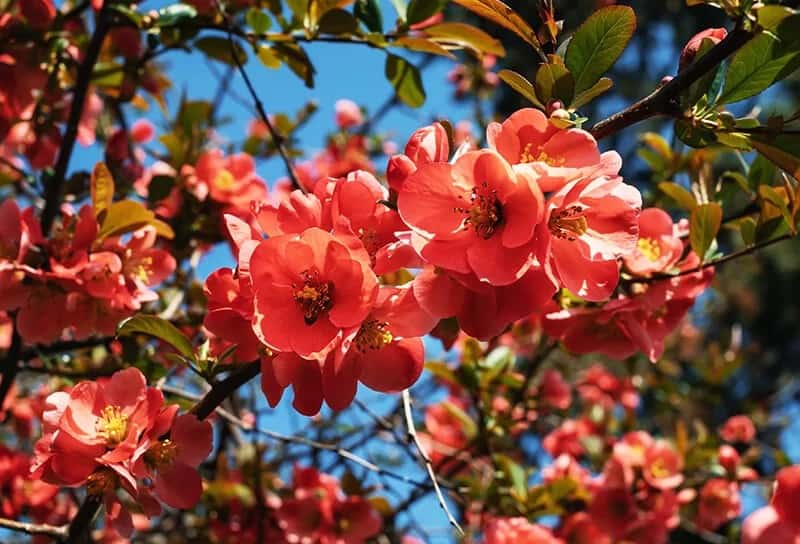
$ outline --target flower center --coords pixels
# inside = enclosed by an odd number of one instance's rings
[[[104,439],[108,447],[114,447],[124,441],[127,435],[128,429],[128,416],[122,413],[121,409],[116,406],[106,406],[103,409],[96,423],[97,434]]]
[[[467,215],[464,224],[468,226],[472,224],[478,236],[484,239],[488,239],[492,237],[503,221],[503,211],[501,203],[497,198],[495,190],[481,193],[474,187],[471,197],[471,205],[468,207],[459,207],[454,209],[457,213],[461,213]],[[483,189],[487,189],[487,184],[483,183]]]
[[[555,211],[551,215],[548,221],[548,227],[553,236],[570,241],[574,241],[578,237],[584,234],[588,229],[588,222],[586,218],[583,214],[583,208],[580,206],[571,206],[567,208]]]
[[[177,446],[169,439],[160,441],[148,450],[145,454],[145,460],[148,464],[157,468],[160,468],[171,465],[174,460],[177,453]]]
[[[223,190],[227,190],[232,188],[237,183],[232,173],[225,169],[222,169],[216,176],[214,180],[214,185],[218,188]]]
[[[112,472],[108,470],[101,470],[90,475],[87,480],[86,486],[88,495],[101,495],[114,490],[117,486],[117,476]]]
[[[524,147],[520,155],[519,161],[520,163],[543,162],[550,166],[563,166],[567,160],[563,157],[551,157],[543,150],[543,146],[537,146],[538,155],[534,155],[532,151],[533,147],[533,143],[527,143]]]
[[[303,282],[299,289],[296,284],[293,284],[294,291],[293,298],[303,312],[304,320],[307,325],[313,325],[321,314],[330,310],[333,304],[333,299],[334,287],[332,282],[324,282],[320,281],[316,272],[308,271],[304,271],[301,275]]]
[[[650,469],[651,474],[656,478],[665,478],[671,475],[671,473],[666,466],[664,459],[657,459],[651,464]]]
[[[393,336],[389,330],[387,322],[381,322],[374,319],[367,319],[361,326],[354,340],[355,348],[362,353],[372,350],[379,350],[392,342]]]
[[[657,261],[661,255],[661,248],[657,241],[652,238],[639,238],[637,245],[640,252],[650,261]]]

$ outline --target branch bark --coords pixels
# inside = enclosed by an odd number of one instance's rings
[[[49,536],[56,540],[60,541],[67,537],[67,529],[63,526],[55,526],[44,524],[38,524],[22,522],[4,518],[0,518],[0,528],[11,530],[11,531],[24,533],[30,535]]]
[[[78,70],[76,83],[73,93],[72,102],[61,146],[52,176],[46,177],[45,190],[45,205],[41,218],[42,231],[45,236],[49,234],[62,202],[67,171],[78,133],[78,127],[84,110],[87,94],[94,70],[104,39],[111,27],[108,9],[106,1],[97,16],[95,29],[85,53],[85,57]]]
[[[715,68],[728,57],[748,42],[755,34],[740,27],[736,27],[721,41],[706,53],[668,82],[658,88],[650,94],[625,109],[594,125],[590,131],[597,140],[607,137],[629,126],[652,117],[663,115],[680,115],[679,95],[695,82]]]

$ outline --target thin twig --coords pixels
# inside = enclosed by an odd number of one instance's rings
[[[6,399],[12,387],[19,369],[17,363],[20,357],[22,341],[20,336],[15,326],[12,336],[11,344],[6,355],[5,360],[2,364],[2,377],[0,383],[0,411],[1,413]]]
[[[232,23],[218,0],[217,7],[225,22],[231,55],[240,74],[253,101],[260,118],[267,128],[272,139],[273,143],[284,163],[289,177],[295,189],[303,189],[295,170],[293,163],[284,145],[284,138],[277,131],[271,121],[262,102],[257,94],[237,51],[232,28]]]
[[[67,537],[67,526],[55,526],[44,524],[37,524],[17,521],[0,517],[0,528],[23,533],[30,535],[34,535],[49,536],[58,540],[62,540]]]
[[[457,531],[461,536],[465,535],[464,531],[455,519],[448,506],[442,492],[430,458],[418,437],[414,423],[411,407],[411,399],[409,389],[402,390],[402,399],[408,439],[414,444],[419,454],[425,465],[426,470],[431,481],[440,506],[446,514],[448,521]]]
[[[344,459],[352,462],[376,474],[393,478],[416,487],[427,487],[427,484],[416,481],[404,475],[381,467],[358,455],[335,444],[324,443],[301,436],[289,435],[258,427],[245,422],[231,412],[221,407],[217,407],[213,412],[225,421],[245,431],[260,434],[268,438],[288,444],[294,444],[306,446],[313,449],[331,452]],[[161,389],[167,393],[182,397],[188,400],[200,400],[201,397],[188,393],[174,386],[164,385]]]
[[[783,235],[761,243],[752,245],[735,252],[705,262],[695,267],[673,274],[654,274],[653,276],[641,278],[632,278],[628,283],[646,284],[658,281],[671,279],[693,274],[703,270],[707,268],[719,266],[725,263],[756,252],[761,249],[765,248],[785,240],[791,239],[796,235],[788,233]]]
[[[70,110],[58,157],[52,174],[45,184],[45,205],[41,218],[41,226],[44,236],[48,235],[62,203],[66,174],[77,137],[79,124],[84,110],[87,94],[94,70],[104,39],[111,27],[109,18],[108,7],[111,2],[105,2],[98,15],[95,29],[85,53],[83,61],[79,67]]]

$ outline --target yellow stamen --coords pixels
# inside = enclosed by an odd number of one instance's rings
[[[122,413],[121,409],[116,406],[106,406],[102,411],[100,416],[96,422],[97,434],[106,441],[107,447],[114,447],[124,441],[127,436],[128,428],[128,416]]]
[[[300,307],[303,313],[306,324],[311,325],[317,320],[320,315],[330,310],[333,305],[333,293],[334,291],[332,282],[323,282],[319,281],[315,272],[305,271],[301,275],[303,279],[302,287],[292,286],[296,289],[293,295],[294,300]]]
[[[171,465],[175,458],[177,451],[177,446],[169,439],[159,441],[159,442],[148,450],[144,456],[146,463],[156,468],[162,468]]]
[[[374,319],[369,319],[364,322],[358,332],[354,340],[354,344],[359,351],[363,353],[372,350],[377,350],[381,349],[393,341],[393,336],[388,328],[388,323],[378,321]]]
[[[116,476],[112,471],[105,470],[93,473],[89,476],[86,483],[87,493],[90,495],[101,495],[105,493],[116,489],[118,481]]]
[[[637,244],[640,251],[649,261],[657,261],[661,255],[661,248],[657,241],[652,238],[639,238]]]
[[[583,214],[583,208],[580,206],[571,206],[567,208],[553,212],[548,222],[548,226],[553,236],[570,241],[574,241],[578,237],[584,234],[588,229],[588,222],[586,218]]]
[[[225,190],[230,189],[236,184],[236,180],[232,173],[227,170],[223,169],[216,176],[214,180],[214,186],[220,189]]]
[[[533,145],[532,143],[527,143],[524,147],[520,155],[519,162],[521,163],[542,162],[550,166],[562,166],[566,163],[566,159],[563,157],[551,157],[546,153],[541,145],[537,147],[538,154],[534,155],[532,151]]]

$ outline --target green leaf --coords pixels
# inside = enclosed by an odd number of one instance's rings
[[[544,110],[545,106],[537,97],[533,84],[520,74],[511,70],[505,69],[498,72],[498,76],[502,80],[518,93],[540,109]]]
[[[356,18],[363,22],[367,29],[373,32],[382,33],[383,29],[381,8],[378,0],[357,0],[354,7],[354,14]]]
[[[231,46],[231,42],[226,38],[215,36],[207,36],[199,39],[194,42],[194,47],[205,53],[207,57],[229,65],[236,65],[236,60],[243,64],[247,63],[247,54],[243,48],[238,44],[234,42],[232,51]],[[236,51],[236,59],[233,57],[233,51]]]
[[[498,56],[505,56],[505,50],[500,41],[494,38],[482,30],[474,26],[462,23],[452,22],[446,22],[427,27],[424,32],[440,43],[450,44],[470,49],[474,51],[478,54],[488,53]]]
[[[194,350],[190,341],[181,331],[168,321],[156,316],[140,314],[129,318],[121,322],[117,329],[117,336],[128,336],[134,334],[143,334],[157,338],[171,345],[179,353],[184,357],[193,361],[194,355]]]
[[[751,142],[754,148],[765,157],[792,176],[796,179],[800,180],[800,135],[786,133],[775,136],[771,136],[756,134],[750,136]]]
[[[358,21],[352,13],[341,9],[330,9],[324,13],[318,24],[318,31],[321,33],[337,35],[354,34],[359,34],[359,25]]]
[[[579,92],[570,105],[570,108],[574,109],[578,109],[590,102],[600,95],[610,90],[613,86],[612,80],[606,77],[601,77],[596,83],[586,90]]]
[[[391,0],[392,3],[397,13],[398,17],[401,21],[405,21],[406,17],[407,9],[407,3],[403,0]]]
[[[565,61],[567,66],[575,76],[575,89],[579,93],[592,87],[608,69],[610,69],[625,49],[636,28],[636,18],[633,10],[626,6],[609,6],[595,11],[576,31],[568,45]]]
[[[543,103],[547,104],[552,100],[557,99],[561,101],[565,104],[571,103],[574,95],[575,82],[572,74],[563,63],[559,57],[551,56],[551,62],[546,64],[541,64],[537,70],[535,77],[535,82],[536,94]]]
[[[95,215],[101,222],[107,209],[112,205],[115,189],[114,179],[106,165],[102,162],[98,162],[95,166],[92,173],[90,184],[90,194]]]
[[[758,193],[762,200],[768,202],[774,206],[780,211],[781,215],[789,228],[793,228],[793,223],[791,215],[784,197],[772,187],[767,185],[762,185],[758,187]]]
[[[506,4],[499,0],[453,0],[453,2],[502,27],[514,33],[525,41],[535,49],[540,55],[544,55],[541,45],[537,37],[535,32],[528,23]]]
[[[263,11],[257,8],[250,8],[246,15],[246,21],[255,34],[263,34],[268,31],[271,26],[272,21],[269,15]]]
[[[716,203],[709,203],[696,206],[692,211],[690,217],[690,240],[691,246],[694,251],[701,259],[705,260],[705,256],[714,241],[721,226],[722,218],[722,208]]]
[[[426,96],[419,70],[412,64],[397,55],[389,54],[386,61],[385,68],[385,74],[387,79],[393,86],[399,99],[405,104],[414,108],[420,107],[425,101]]]
[[[413,51],[434,54],[447,57],[453,59],[457,58],[452,53],[440,45],[436,42],[426,38],[408,37],[403,37],[395,40],[390,44],[393,46],[402,47],[402,48]]]
[[[408,5],[406,12],[406,22],[411,25],[421,22],[442,11],[448,2],[448,0],[411,0]]]
[[[745,217],[738,221],[740,234],[745,245],[751,245],[755,242],[756,226],[756,222],[754,218],[750,217]]]
[[[158,10],[158,16],[155,20],[158,27],[166,27],[180,24],[197,17],[197,11],[193,6],[186,4],[178,3],[162,8]]]
[[[671,198],[682,208],[688,210],[694,209],[697,205],[695,197],[685,188],[673,182],[662,182],[658,184],[658,189]]]
[[[763,184],[770,185],[774,185],[776,173],[776,165],[763,155],[759,154],[753,161],[750,166],[747,177],[748,181],[748,185],[751,190],[756,190],[758,186]]]
[[[711,129],[693,125],[686,121],[681,120],[675,123],[675,131],[676,135],[682,142],[691,147],[698,148],[703,148],[718,141],[716,135]]]
[[[311,89],[314,85],[314,78],[315,70],[305,50],[298,45],[289,43],[277,43],[273,45],[273,50],[284,63],[288,65],[293,72],[304,81],[305,85]]]
[[[150,225],[154,226],[159,234],[168,238],[175,237],[170,227],[156,218],[154,213],[146,208],[141,203],[130,200],[124,200],[111,204],[107,209],[100,226],[97,236],[98,241],[111,236],[116,236],[135,231],[145,226]]]
[[[526,474],[522,466],[506,455],[499,454],[495,456],[495,462],[500,469],[511,486],[513,496],[517,500],[524,502],[527,497],[528,488]]]
[[[694,105],[708,92],[711,85],[714,80],[717,72],[724,67],[720,65],[717,70],[713,70],[701,77],[689,86],[688,89],[681,94],[681,106],[684,108],[689,108]],[[699,59],[710,51],[716,43],[709,38],[702,39],[702,41],[695,56],[695,61]]]
[[[281,64],[281,60],[271,47],[264,44],[259,44],[257,50],[257,56],[263,65],[269,68],[274,69],[280,68]]]
[[[718,100],[719,104],[736,102],[757,95],[777,81],[788,76],[800,65],[800,15],[795,15],[784,19],[778,24],[773,33],[762,32],[743,46],[731,59],[722,93]]]

